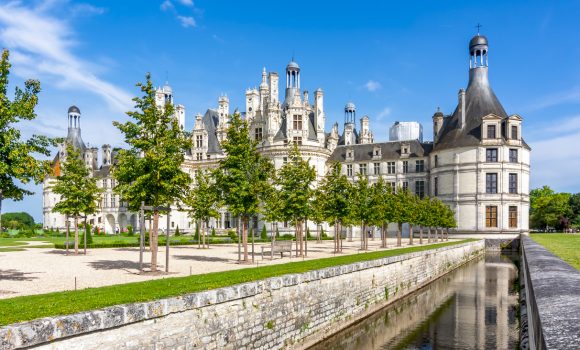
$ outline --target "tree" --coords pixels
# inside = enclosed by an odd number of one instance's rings
[[[393,221],[398,224],[397,237],[397,246],[401,246],[402,240],[402,224],[411,222],[413,218],[413,199],[411,193],[406,189],[399,187],[396,191],[394,195],[393,208]]]
[[[374,218],[375,208],[374,203],[373,190],[368,181],[368,177],[359,173],[357,179],[353,185],[352,202],[351,201],[352,209],[350,212],[352,221],[360,224],[361,234],[361,250],[368,250],[368,238],[367,231],[369,224],[373,222]]]
[[[545,229],[548,227],[561,228],[562,224],[567,222],[569,218],[573,218],[574,214],[571,204],[571,195],[568,193],[556,193],[549,186],[544,186],[541,188],[535,189],[530,192],[530,221],[532,227],[537,228]]]
[[[296,256],[302,256],[305,254],[304,247],[304,237],[303,227],[311,211],[310,203],[314,192],[312,188],[313,183],[316,178],[316,173],[313,167],[309,164],[308,160],[303,159],[296,144],[294,144],[291,149],[288,156],[288,160],[278,172],[275,182],[275,186],[279,189],[278,198],[278,203],[281,216],[283,221],[289,221],[294,223],[297,249]]]
[[[272,172],[272,176],[270,179],[271,184],[266,189],[267,193],[266,193],[264,201],[262,203],[262,207],[263,219],[271,224],[271,240],[273,241],[279,237],[277,223],[283,220],[280,212],[279,197],[279,191],[273,184],[276,178],[275,172]]]
[[[168,101],[162,106],[156,106],[155,91],[149,73],[146,73],[146,82],[136,84],[144,96],[132,98],[135,103],[135,110],[126,113],[132,120],[123,123],[117,122],[112,123],[124,134],[125,142],[129,145],[129,149],[119,150],[117,161],[113,168],[113,174],[117,181],[117,186],[113,189],[128,203],[129,209],[135,211],[139,210],[141,202],[154,207],[152,229],[150,234],[151,262],[151,271],[157,271],[157,255],[159,218],[160,212],[157,208],[163,206],[169,206],[173,203],[183,199],[189,187],[191,180],[190,176],[181,169],[185,153],[192,146],[191,141],[182,131],[174,114],[173,105]]]
[[[5,223],[12,222],[12,226],[22,227],[23,228],[27,228],[34,227],[35,223],[33,217],[29,214],[25,212],[16,212],[12,213],[1,214],[1,218]]]
[[[64,160],[61,159],[62,163],[61,168],[61,175],[56,178],[56,182],[52,189],[54,193],[60,196],[59,202],[55,204],[53,211],[73,217],[74,221],[75,236],[74,243],[75,255],[78,254],[79,237],[78,236],[78,219],[81,214],[88,215],[95,213],[97,210],[97,201],[99,200],[101,190],[97,187],[96,178],[92,177],[80,154],[79,150],[75,149],[71,144],[66,144],[66,155]]]
[[[206,237],[210,218],[219,218],[218,205],[218,194],[214,186],[211,182],[210,174],[202,169],[196,172],[195,183],[189,191],[187,196],[185,198],[184,202],[189,208],[189,216],[202,228],[201,233],[201,246],[206,249]]]
[[[449,229],[457,227],[457,223],[455,219],[455,214],[452,209],[448,206],[445,206],[445,208],[443,218],[443,226],[446,230],[446,240],[448,240]]]
[[[36,118],[35,108],[38,102],[38,94],[41,90],[39,80],[27,80],[24,84],[24,90],[16,86],[13,101],[8,98],[7,94],[9,79],[10,67],[8,50],[3,50],[0,62],[0,231],[2,230],[1,213],[3,199],[10,199],[18,202],[23,199],[24,195],[30,195],[34,193],[22,186],[31,182],[39,184],[50,171],[50,162],[45,160],[39,160],[35,158],[35,154],[50,156],[48,146],[55,146],[55,141],[44,136],[33,135],[30,139],[22,140],[20,128],[16,124],[24,120],[32,120]]]
[[[577,227],[580,226],[580,193],[576,193],[571,195],[569,201],[569,205],[572,212],[572,215],[571,220],[573,225]]]
[[[425,227],[429,227],[430,217],[430,206],[431,202],[429,197],[425,196],[425,197],[419,200],[416,207],[416,224],[419,225],[419,243],[423,245],[423,235]],[[430,243],[430,232],[428,240]]]
[[[219,163],[219,167],[216,173],[216,184],[223,202],[232,214],[242,218],[242,229],[243,261],[248,263],[248,224],[250,217],[260,212],[260,204],[264,201],[270,185],[269,180],[274,170],[272,163],[257,152],[256,147],[257,143],[250,138],[247,122],[241,118],[240,113],[236,111],[230,118],[230,124],[227,130],[226,139],[221,145],[226,155]]]
[[[324,222],[324,218],[322,209],[323,205],[323,194],[318,187],[314,192],[311,201],[311,205],[310,203],[311,209],[310,218],[317,226],[317,233],[316,231],[317,242],[320,243],[322,236],[322,223]]]
[[[373,223],[381,228],[381,248],[387,248],[388,228],[389,223],[393,221],[393,212],[394,198],[391,186],[387,184],[381,176],[375,184],[373,184],[372,190],[374,218]]]
[[[329,171],[324,178],[319,187],[320,194],[321,214],[325,221],[331,224],[334,228],[334,252],[338,252],[342,251],[341,239],[340,239],[342,224],[350,215],[351,208],[350,204],[352,193],[352,186],[345,175],[341,173],[341,164],[337,162],[330,165]]]

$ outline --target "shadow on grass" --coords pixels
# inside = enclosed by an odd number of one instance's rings
[[[38,273],[39,272],[23,272],[13,269],[9,269],[7,270],[0,270],[0,281],[8,280],[13,281],[31,281],[35,279],[38,279],[38,277],[28,276],[30,275]]]

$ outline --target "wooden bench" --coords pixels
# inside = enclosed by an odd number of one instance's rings
[[[280,253],[282,259],[284,251],[285,252],[289,252],[291,258],[292,252],[292,248],[293,240],[283,240],[279,241],[274,241],[269,245],[261,246],[261,248],[262,260],[264,257],[264,253],[266,252],[270,252],[271,259],[273,259],[275,252],[276,254]]]

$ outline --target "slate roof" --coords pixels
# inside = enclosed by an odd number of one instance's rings
[[[202,121],[208,134],[208,154],[219,154],[223,153],[218,140],[217,133],[217,127],[219,123],[219,115],[217,111],[212,109],[208,109],[204,115]]]
[[[429,155],[433,147],[433,143],[421,143],[417,140],[411,141],[392,141],[388,142],[367,144],[345,145],[337,146],[328,161],[337,162],[342,162],[346,161],[346,154],[347,150],[353,150],[354,154],[354,161],[369,161],[373,160],[373,152],[375,147],[380,147],[381,151],[381,160],[399,159],[401,156],[401,144],[406,143],[410,145],[409,157],[424,157]]]

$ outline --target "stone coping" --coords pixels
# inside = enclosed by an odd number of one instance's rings
[[[367,269],[374,268],[430,254],[463,247],[478,244],[484,249],[483,241],[474,241],[428,250],[344,265],[340,265],[296,274],[289,274],[221,288],[151,301],[111,306],[101,309],[81,312],[74,314],[42,318],[26,322],[8,325],[0,328],[0,350],[12,349],[33,346],[56,340],[96,331],[101,331],[111,328],[119,327],[133,323],[161,317],[170,314],[249,297],[268,291],[351,273]]]
[[[529,329],[531,349],[570,349],[580,345],[580,272],[527,236],[522,235],[521,239],[525,277],[526,291],[528,295],[527,301]]]

